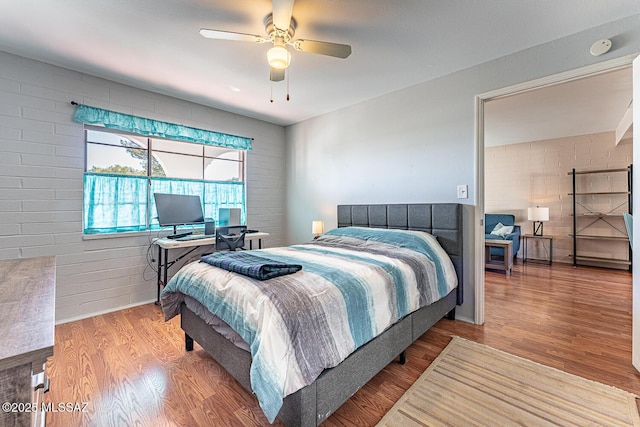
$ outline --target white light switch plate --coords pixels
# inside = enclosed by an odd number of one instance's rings
[[[468,197],[468,186],[466,185],[458,185],[457,188],[457,198],[460,199],[467,199]]]

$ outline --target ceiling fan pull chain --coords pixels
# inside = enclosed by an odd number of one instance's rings
[[[270,81],[270,102],[272,103],[274,102],[273,97],[273,83],[274,82]]]
[[[286,79],[287,87],[286,100],[288,101],[290,100],[289,89],[290,72],[290,68],[289,70],[286,70]]]

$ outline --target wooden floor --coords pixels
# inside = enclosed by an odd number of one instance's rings
[[[325,422],[325,426],[373,426],[393,405],[448,343],[453,334],[587,378],[640,394],[640,376],[631,365],[631,276],[630,272],[555,264],[551,267],[544,265],[516,263],[510,279],[500,272],[486,272],[486,324],[478,326],[458,321],[442,320],[408,349],[406,366],[392,363],[367,384]],[[268,424],[254,397],[248,393],[197,345],[194,351],[186,354],[178,318],[164,323],[159,307],[152,304],[56,326],[54,355],[46,365],[51,381],[50,390],[45,399],[55,404],[87,402],[86,412],[56,412],[47,414],[47,426],[234,426],[238,425],[259,426]]]

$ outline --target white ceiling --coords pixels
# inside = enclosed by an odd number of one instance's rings
[[[605,23],[640,13],[640,2],[636,0],[563,0],[545,1],[523,0],[403,0],[297,0],[292,13],[298,23],[296,38],[351,44],[354,53],[346,60],[294,51],[290,68],[290,101],[285,101],[286,81],[273,85],[274,103],[270,102],[269,70],[266,61],[267,44],[205,39],[198,34],[200,27],[247,33],[264,34],[263,20],[271,11],[271,1],[264,0],[0,0],[0,50],[39,60],[133,86],[283,125],[290,124],[432,79]],[[586,51],[594,40],[584,42]]]
[[[632,100],[632,67],[623,69],[530,91],[489,101],[485,105],[485,146],[493,146],[536,141],[614,131],[618,128]],[[625,140],[630,138],[631,130],[625,136]]]

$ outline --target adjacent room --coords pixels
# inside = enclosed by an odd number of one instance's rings
[[[633,0],[486,3],[460,0],[419,2],[283,0],[263,1],[145,0],[120,4],[81,1],[51,2],[27,0],[0,3],[0,272],[5,278],[0,284],[0,395],[4,403],[0,426],[241,425],[333,426],[436,425],[444,420],[453,425],[538,425],[542,420],[573,425],[640,425],[637,403],[640,392],[640,305],[633,248],[635,146],[632,123],[640,118],[632,97],[640,95],[640,4]]]
[[[514,222],[505,226],[519,225],[521,245],[517,245],[517,260],[530,259],[574,264],[574,233],[576,237],[577,265],[595,265],[611,268],[631,269],[631,252],[623,215],[632,211],[632,133],[632,68],[623,68],[488,101],[485,110],[485,213],[512,215]],[[538,211],[542,212],[541,221],[533,222]],[[491,225],[495,226],[496,220],[488,220],[485,229]]]

